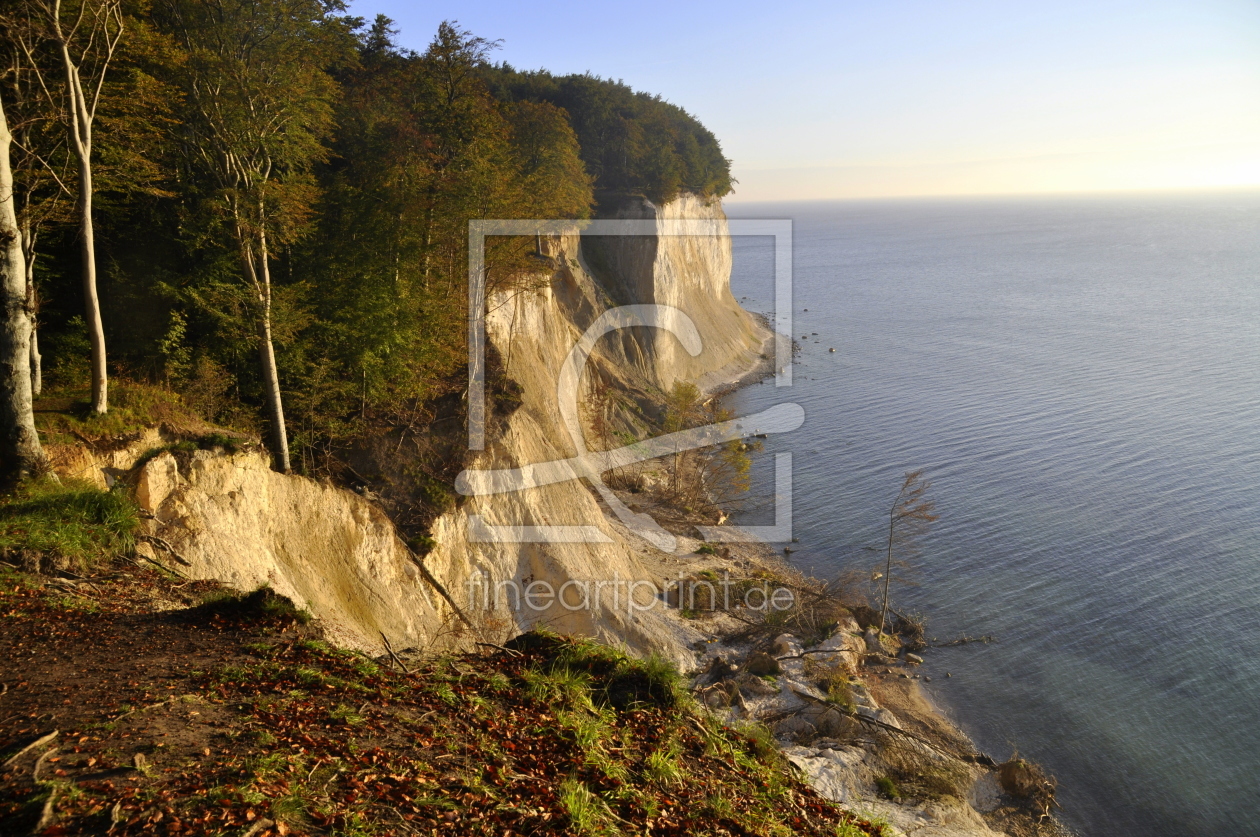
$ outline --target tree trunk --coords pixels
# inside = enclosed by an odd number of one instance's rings
[[[886,617],[889,605],[889,591],[891,576],[891,570],[895,529],[897,501],[895,502],[890,514],[890,523],[888,537],[886,568],[884,578],[883,602],[881,611],[880,634],[881,640],[885,630]],[[901,500],[899,494],[897,502]]]
[[[270,317],[269,312],[260,317],[259,328],[260,354],[269,418],[271,425],[274,450],[275,469],[283,473],[289,473],[291,469],[286,427],[270,326]]]
[[[259,252],[256,258],[246,231],[238,223],[237,234],[241,249],[242,264],[246,277],[256,292],[259,305],[258,324],[259,354],[263,377],[268,417],[271,428],[274,468],[283,473],[289,473],[291,469],[286,425],[271,330],[271,287],[265,231],[259,235]]]
[[[106,347],[96,281],[96,267],[92,210],[92,178],[89,158],[86,154],[80,157],[79,171],[82,273],[85,313],[91,347],[92,398],[91,410],[99,415],[108,411],[108,384],[106,364]]]
[[[290,473],[290,459],[286,424],[271,332],[271,304],[272,300],[269,261],[269,253],[265,226],[260,225],[259,235],[261,268],[265,298],[260,334],[264,380],[267,390],[268,407],[273,428],[273,436],[276,447],[276,466],[283,473]]]
[[[61,55],[70,107],[70,146],[78,163],[78,206],[81,228],[80,235],[85,314],[91,348],[92,397],[91,409],[94,413],[102,414],[108,411],[106,352],[102,320],[97,292],[92,203],[91,135],[93,115],[83,91],[79,71],[71,59],[68,42],[61,32],[59,19],[54,18],[55,31]]]
[[[30,369],[30,323],[27,313],[25,258],[14,206],[13,176],[10,161],[11,134],[0,101],[0,314],[3,318],[0,328],[0,479],[8,486],[47,470],[47,463],[34,425]]]
[[[428,202],[425,213],[425,225],[422,240],[422,253],[421,274],[423,286],[426,291],[429,286],[430,264],[433,225],[434,221],[434,189],[431,185],[428,190]]]
[[[42,355],[39,349],[38,328],[33,320],[31,326],[29,346],[29,358],[32,396],[37,397],[42,394]]]
[[[30,328],[30,368],[32,395],[36,397],[42,393],[42,356],[39,350],[38,333],[38,298],[35,285],[34,267],[36,256],[36,235],[28,221],[23,226],[22,244],[25,261],[26,289],[26,307]]]

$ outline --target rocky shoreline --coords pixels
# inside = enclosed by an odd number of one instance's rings
[[[767,725],[790,760],[822,796],[892,827],[890,833],[936,837],[993,837],[997,835],[1061,837],[1070,833],[1053,816],[1053,785],[1035,765],[1015,759],[1001,764],[977,750],[973,742],[931,701],[917,668],[923,659],[907,647],[917,647],[909,637],[885,634],[882,643],[867,608],[845,603],[818,580],[801,577],[766,545],[736,544],[715,556],[695,555],[687,562],[688,578],[757,577],[781,581],[803,599],[791,624],[776,626],[773,619],[741,609],[703,611],[695,621],[708,638],[700,645],[694,687],[697,697],[731,724],[752,721]]]
[[[720,574],[790,579],[793,587],[819,593],[831,622],[810,638],[791,631],[753,630],[744,616],[715,609],[705,614],[708,630],[694,678],[695,693],[731,723],[754,721],[768,725],[788,758],[821,795],[865,817],[884,821],[897,833],[939,837],[1070,837],[1071,832],[1054,817],[1054,782],[1037,766],[1015,757],[1001,764],[981,751],[930,697],[917,670],[922,661],[921,626],[912,626],[913,638],[879,633],[869,607],[848,608],[839,599],[829,600],[827,583],[802,576],[767,544],[732,544],[712,560],[698,554],[683,559],[693,580]],[[774,375],[779,357],[799,351],[794,339],[777,333],[767,317],[753,313],[767,333],[758,365],[709,390],[719,398]]]

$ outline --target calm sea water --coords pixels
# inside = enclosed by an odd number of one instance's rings
[[[734,405],[741,414],[789,399],[806,407],[803,429],[768,441],[765,452],[794,452],[796,563],[820,575],[873,567],[889,505],[906,469],[927,468],[941,518],[923,544],[918,587],[894,589],[899,605],[927,616],[932,637],[993,634],[999,642],[930,651],[931,692],[986,752],[1003,759],[1014,751],[1043,763],[1058,777],[1065,820],[1083,835],[1260,835],[1260,194],[879,201],[728,206],[730,217],[794,219],[794,335],[802,348],[793,388],[747,387]],[[771,311],[770,239],[738,239],[734,291],[752,310]],[[764,493],[771,467],[763,459],[757,471]],[[764,511],[749,509],[746,522],[767,522]]]

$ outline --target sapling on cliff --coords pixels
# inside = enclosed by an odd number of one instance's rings
[[[880,625],[880,637],[884,634],[889,603],[889,590],[894,566],[907,567],[919,551],[919,540],[927,531],[931,523],[939,518],[934,513],[935,502],[926,496],[931,484],[921,469],[906,473],[900,489],[890,509],[886,553],[886,564],[883,576],[883,592]]]
[[[751,458],[747,452],[748,446],[739,439],[706,448],[681,451],[674,454],[669,491],[671,500],[687,510],[703,509],[720,514],[719,505],[729,505],[750,489]],[[733,418],[733,413],[722,406],[716,398],[705,399],[699,389],[691,382],[677,381],[666,396],[665,413],[662,429],[666,434],[701,426],[716,424]]]

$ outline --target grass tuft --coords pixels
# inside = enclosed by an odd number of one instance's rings
[[[583,672],[573,670],[564,666],[550,666],[552,667],[530,669],[523,673],[526,694],[540,703],[551,704],[574,708],[593,708],[590,693],[590,676]]]
[[[680,707],[689,697],[684,679],[671,662],[657,655],[642,659],[631,657],[623,651],[591,640],[562,637],[545,631],[535,631],[519,636],[508,644],[515,649],[543,653],[548,662],[537,671],[553,679],[556,687],[570,690],[570,700],[581,702],[584,693],[587,701],[622,709],[637,705],[650,705],[668,709]],[[550,699],[541,689],[541,682],[530,687],[540,700]],[[591,690],[592,677],[604,683],[601,689]]]
[[[646,775],[652,780],[663,785],[673,785],[683,778],[684,773],[679,761],[681,749],[676,739],[671,741],[666,748],[656,750],[649,754],[644,763]]]
[[[20,563],[37,572],[51,567],[87,569],[100,560],[106,560],[129,553],[134,549],[139,519],[135,503],[123,492],[103,491],[81,483],[59,483],[45,479],[29,483],[0,501],[0,554],[17,555]]]
[[[561,784],[559,797],[561,805],[569,817],[575,832],[585,835],[600,835],[608,833],[611,820],[611,812],[607,805],[600,797],[593,793],[580,781],[572,777],[567,779]]]

